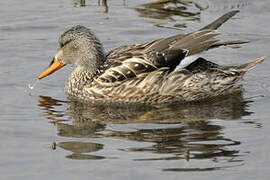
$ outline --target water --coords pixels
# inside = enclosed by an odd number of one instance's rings
[[[28,84],[28,88],[31,90],[33,90],[36,85],[38,84],[39,80],[40,79],[36,79],[36,81],[32,84]]]
[[[221,64],[238,64],[262,56],[270,57],[269,49],[270,43],[269,3],[265,0],[257,1],[246,0],[222,1],[214,0],[152,6],[142,4],[151,1],[108,1],[106,7],[104,2],[92,1],[85,1],[85,6],[80,6],[80,1],[29,1],[16,0],[12,1],[0,1],[0,92],[1,96],[0,107],[0,167],[1,179],[152,179],[225,179],[269,179],[270,139],[268,135],[270,130],[269,111],[270,103],[269,58],[247,73],[243,82],[245,90],[242,96],[225,98],[215,102],[190,105],[175,105],[155,108],[145,107],[113,107],[106,105],[88,105],[68,100],[63,90],[66,79],[72,68],[66,67],[34,84],[36,78],[49,64],[56,51],[58,36],[72,26],[80,23],[91,28],[99,37],[107,50],[120,45],[139,43],[179,33],[189,32],[200,28],[226,12],[236,8],[242,10],[239,14],[220,28],[221,39],[241,39],[250,40],[249,44],[214,49],[203,54],[204,57]]]

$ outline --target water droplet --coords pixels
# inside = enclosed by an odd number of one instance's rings
[[[28,84],[29,89],[33,90],[36,85],[39,81],[39,79],[38,79],[32,84]]]

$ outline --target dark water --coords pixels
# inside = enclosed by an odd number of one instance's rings
[[[113,107],[106,105],[90,105],[69,101],[63,91],[65,81],[73,67],[67,67],[37,83],[33,90],[28,89],[28,84],[33,84],[38,74],[45,69],[56,52],[57,40],[60,34],[75,24],[80,24],[93,28],[108,50],[119,45],[139,43],[175,34],[196,30],[223,14],[233,9],[240,9],[240,13],[220,28],[221,39],[247,39],[251,43],[239,46],[224,47],[205,52],[202,56],[221,64],[238,64],[262,56],[270,56],[270,5],[267,0],[255,1],[247,0],[221,1],[215,0],[187,1],[157,5],[141,5],[149,1],[108,1],[107,3],[87,0],[80,7],[80,1],[62,0],[32,1],[15,0],[0,2],[0,127],[0,179],[144,179],[255,179],[268,179],[270,175],[270,132],[270,103],[269,58],[248,73],[243,82],[245,90],[242,96],[222,98],[214,102],[190,105],[174,105],[163,107]]]

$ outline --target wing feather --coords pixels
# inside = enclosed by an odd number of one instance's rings
[[[214,30],[207,29],[187,34],[174,36],[170,37],[166,39],[157,40],[149,43],[142,44],[129,46],[123,46],[116,49],[110,52],[107,56],[107,60],[103,66],[102,72],[96,80],[100,81],[104,83],[112,83],[118,81],[123,81],[127,79],[133,78],[143,73],[149,73],[161,68],[166,67],[170,69],[171,73],[187,55],[191,55],[199,53],[210,48],[211,46],[219,41],[215,37],[219,34]]]

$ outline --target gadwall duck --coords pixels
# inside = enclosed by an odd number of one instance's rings
[[[238,82],[248,70],[257,64],[263,61],[264,57],[258,58],[247,63],[234,66],[222,66],[204,59],[198,55],[200,53],[211,48],[223,45],[243,43],[247,41],[222,41],[215,38],[218,34],[215,30],[239,11],[231,11],[222,16],[212,23],[197,31],[185,34],[180,34],[146,43],[135,45],[122,46],[115,49],[106,54],[101,43],[91,30],[82,26],[77,26],[73,27],[60,36],[58,50],[49,68],[39,75],[39,80],[61,68],[67,64],[74,64],[77,66],[68,79],[65,88],[66,93],[71,97],[93,102],[99,101],[108,102],[141,103],[154,104],[177,102],[186,102],[199,101],[216,97],[228,95],[237,92],[241,92],[242,86]]]

